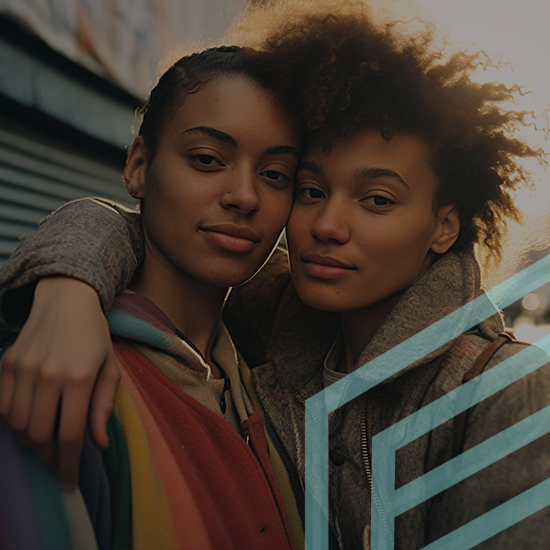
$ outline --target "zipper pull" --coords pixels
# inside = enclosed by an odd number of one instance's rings
[[[224,379],[224,386],[222,392],[222,396],[220,404],[222,414],[226,414],[225,413],[227,409],[227,404],[225,394],[226,391],[230,389],[231,383],[230,379],[226,376]]]
[[[250,433],[248,419],[247,419],[241,422],[241,428],[244,440],[246,445],[249,446],[250,437]]]

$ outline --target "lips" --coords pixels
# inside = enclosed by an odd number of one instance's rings
[[[200,228],[205,237],[211,242],[220,248],[228,251],[237,252],[249,252],[260,240],[259,235],[251,229],[246,227],[240,226],[234,224],[224,223]]]
[[[334,279],[344,277],[348,275],[357,268],[352,265],[329,256],[324,256],[317,254],[307,254],[300,257],[303,264],[304,271],[311,277],[325,279]]]

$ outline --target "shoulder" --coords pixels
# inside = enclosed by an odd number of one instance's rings
[[[487,396],[471,412],[471,423],[475,426],[478,433],[488,431],[491,435],[505,429],[539,411],[550,404],[550,358],[546,352],[534,345],[518,342],[509,342],[502,346],[493,354],[483,372],[488,374],[476,383],[484,385],[484,392]],[[473,440],[470,444],[476,444]]]
[[[500,377],[500,385],[506,388],[506,381],[510,384],[517,382],[525,376],[533,376],[545,380],[546,376],[544,366],[550,362],[550,356],[544,351],[535,345],[515,340],[512,336],[504,333],[490,337],[478,331],[474,331],[464,334],[457,338],[442,361],[444,368],[452,369],[455,364],[459,373],[467,376],[462,382],[466,382],[496,367]],[[498,374],[493,374],[490,378],[496,378]],[[524,382],[532,379],[527,378]]]
[[[470,470],[468,476],[436,497],[429,520],[429,539],[434,540],[516,497],[550,477],[550,434],[545,434],[547,422],[534,415],[550,405],[550,359],[546,353],[535,346],[516,342],[503,344],[489,359],[482,374],[462,387],[463,405],[474,404],[467,410],[465,422],[462,426],[455,424],[457,417],[441,426],[438,436],[432,435],[430,457],[426,462],[434,467],[452,458],[451,449],[458,436],[463,442],[461,448],[463,453],[455,467]],[[547,526],[549,513],[546,509],[540,513],[532,515],[486,541],[479,548],[546,548],[550,539],[550,531]],[[491,348],[491,341],[474,334],[463,335],[453,348],[453,354],[462,350],[473,356],[476,350],[482,354]],[[475,361],[470,358],[462,362],[456,381],[458,386]],[[476,396],[485,397],[478,402]],[[451,370],[449,363],[446,372]]]
[[[476,385],[484,384],[484,394],[488,396],[494,393],[501,399],[517,396],[521,393],[530,392],[530,397],[526,403],[547,401],[544,391],[550,396],[550,357],[537,346],[502,338],[497,334],[490,334],[477,328],[461,335],[445,346],[444,350],[422,367],[410,373],[410,377],[424,387],[423,403],[434,401],[454,390],[473,378],[477,379]],[[494,374],[487,377],[477,375],[494,370]],[[533,385],[537,386],[536,393],[531,391]],[[491,398],[487,397],[486,404],[491,403]],[[412,380],[406,380],[404,384],[410,384]]]

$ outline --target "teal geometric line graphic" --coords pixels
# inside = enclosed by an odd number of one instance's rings
[[[550,407],[547,407],[471,449],[461,455],[396,491],[390,485],[394,481],[393,470],[386,469],[387,460],[389,450],[387,446],[377,441],[376,448],[373,437],[373,486],[383,492],[377,496],[383,507],[372,510],[372,548],[380,549],[393,549],[393,522],[395,517],[440,492],[542,436],[550,431]],[[476,539],[476,545],[494,534],[486,523],[492,519],[486,514],[477,519],[478,523],[471,522],[464,527],[468,533],[468,540]],[[459,529],[428,546],[433,549],[446,550],[454,537],[460,537]],[[521,513],[520,505],[522,494],[507,501]],[[516,516],[511,516],[501,530],[520,520]],[[379,514],[381,510],[386,512],[386,517],[382,518]],[[456,546],[460,548],[470,548],[470,546]]]
[[[528,347],[493,368],[385,430],[373,438],[373,477],[386,478],[389,488],[395,487],[394,466],[395,453],[398,449],[442,424],[460,413],[547,363],[550,358],[537,347]],[[543,409],[490,439],[393,492],[391,507],[397,516],[497,460],[532,441],[546,432],[538,433],[534,422],[544,418],[550,418],[550,410]],[[536,343],[544,350],[550,351],[550,335]],[[509,434],[521,429],[530,431],[514,435],[514,440],[509,442]],[[519,440],[526,439],[525,443],[515,446]],[[501,455],[500,446],[504,449],[511,449]],[[490,462],[483,462],[487,457],[491,458]],[[546,426],[539,426],[545,430]]]
[[[441,319],[306,401],[305,414],[305,441],[306,545],[309,550],[328,550],[328,414],[442,346],[481,322],[496,312],[550,281],[550,256],[547,256],[481,296]],[[454,416],[474,403],[472,399],[484,392],[493,393],[513,382],[513,378],[505,379],[512,369],[507,361],[429,405],[433,418],[426,423],[425,419],[419,424],[435,426]],[[394,486],[376,470],[381,466],[379,457],[373,469],[372,522],[372,543],[389,539],[390,546],[373,546],[373,548],[392,548],[394,514],[388,502],[380,501]],[[544,364],[549,358],[534,348],[527,348],[531,350],[527,366]],[[384,466],[394,476],[394,454],[398,447],[394,446],[392,452],[384,455]],[[417,422],[415,416],[422,413],[424,409],[410,416],[410,422]],[[445,408],[451,416],[440,421],[439,414],[445,415]],[[486,514],[475,521],[484,524]],[[387,429],[400,429],[397,424]],[[520,500],[520,495],[509,502]],[[382,440],[383,432],[376,437]],[[416,434],[414,439],[426,432]],[[400,441],[399,447],[407,443]]]
[[[434,550],[443,548],[447,550],[467,550],[502,531],[511,525],[522,520],[550,504],[550,478],[539,484],[463,526],[427,546],[422,550]]]

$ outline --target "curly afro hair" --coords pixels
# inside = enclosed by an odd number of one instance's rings
[[[520,215],[509,192],[531,176],[521,163],[529,157],[543,162],[545,154],[513,135],[518,126],[527,126],[526,117],[531,113],[509,110],[504,106],[521,91],[497,83],[479,84],[471,78],[478,66],[491,64],[485,53],[471,54],[460,52],[446,58],[441,47],[436,49],[433,30],[427,24],[413,34],[404,32],[408,24],[378,20],[363,2],[340,0],[270,2],[254,9],[232,30],[231,38],[256,48],[264,63],[272,68],[273,81],[268,87],[287,97],[286,104],[293,104],[305,121],[310,140],[328,147],[339,138],[367,128],[379,128],[385,139],[391,139],[393,132],[402,131],[417,134],[425,140],[431,153],[431,163],[439,183],[433,207],[454,203],[458,208],[461,224],[461,233],[453,249],[462,249],[478,243],[487,247],[490,256],[499,259],[501,252],[501,241],[507,218],[519,220]]]

